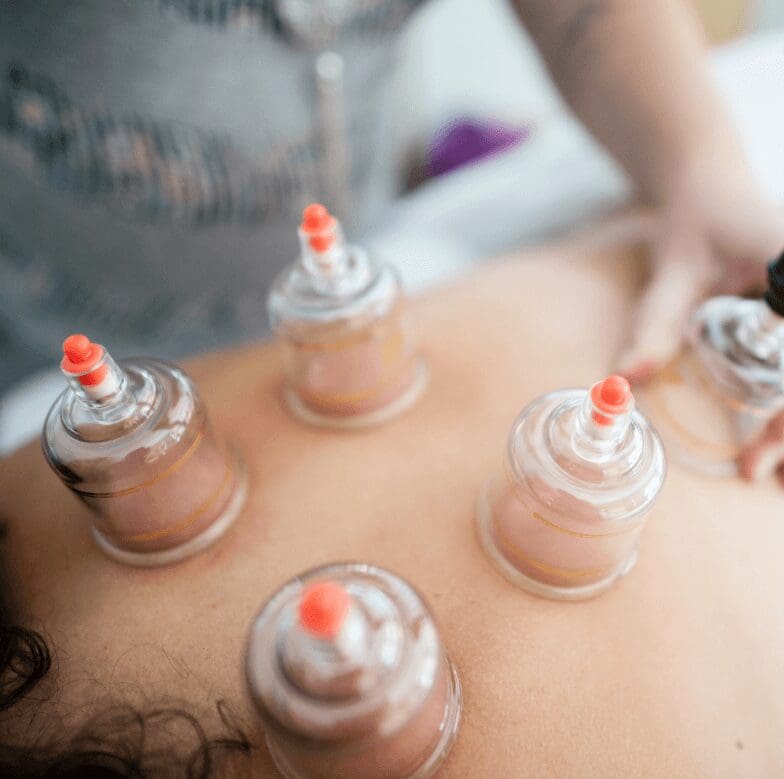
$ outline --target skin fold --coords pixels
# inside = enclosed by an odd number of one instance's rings
[[[638,566],[608,594],[583,604],[538,600],[507,583],[484,557],[476,539],[474,509],[480,486],[498,464],[513,418],[528,401],[553,388],[590,384],[608,373],[625,332],[633,298],[642,281],[642,253],[603,234],[519,254],[486,266],[411,304],[432,368],[431,384],[416,408],[381,428],[348,434],[308,428],[291,417],[281,403],[279,359],[270,344],[199,358],[187,366],[201,387],[216,430],[238,446],[249,466],[249,503],[227,535],[207,552],[174,567],[146,570],[123,567],[102,556],[90,538],[85,510],[50,473],[34,443],[0,466],[0,515],[7,525],[1,564],[15,620],[44,632],[55,653],[52,672],[27,701],[1,716],[0,730],[20,744],[45,737],[62,741],[111,703],[154,704],[175,701],[194,714],[208,731],[216,725],[215,703],[222,700],[251,736],[254,750],[220,775],[275,777],[243,683],[243,655],[249,623],[265,599],[288,578],[315,565],[349,559],[382,565],[405,577],[425,595],[441,627],[442,638],[463,679],[465,711],[460,733],[441,775],[450,779],[640,777],[763,779],[784,776],[784,569],[780,561],[784,540],[780,494],[775,484],[702,479],[673,466],[642,538]]]

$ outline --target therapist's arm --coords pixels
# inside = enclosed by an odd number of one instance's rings
[[[656,209],[661,221],[653,254],[651,280],[639,304],[629,339],[617,368],[641,380],[672,357],[679,345],[683,326],[694,303],[713,290],[737,292],[764,281],[764,263],[784,246],[784,220],[762,199],[749,173],[735,132],[709,79],[706,44],[699,24],[686,0],[512,0],[536,42],[562,94],[579,118],[627,170],[642,194]]]

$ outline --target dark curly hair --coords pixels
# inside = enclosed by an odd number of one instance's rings
[[[208,779],[215,776],[225,776],[229,765],[236,766],[235,761],[247,761],[248,767],[254,745],[224,701],[216,701],[216,708],[222,725],[220,735],[208,734],[197,719],[185,709],[177,707],[150,707],[142,710],[123,704],[107,707],[93,715],[63,747],[55,738],[40,740],[32,747],[4,743],[0,736],[0,775],[6,779],[146,779],[150,777],[184,777],[188,779]],[[21,703],[52,670],[52,652],[44,637],[38,632],[12,623],[2,598],[4,589],[0,580],[0,714]],[[0,525],[0,540],[4,534]]]

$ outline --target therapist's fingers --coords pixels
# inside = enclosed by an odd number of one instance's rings
[[[769,206],[765,201],[740,214],[736,215],[733,220],[723,224],[721,234],[717,236],[715,246],[725,259],[723,270],[716,290],[716,294],[747,294],[762,295],[767,287],[767,264],[777,258],[784,248],[784,213]]]
[[[680,346],[685,326],[694,307],[709,291],[716,279],[714,262],[708,247],[699,242],[684,240],[672,240],[656,251],[652,259],[652,273],[650,281],[636,305],[628,340],[617,361],[617,370],[634,383],[643,382],[652,376],[676,354]]]
[[[752,481],[765,479],[775,473],[780,482],[784,483],[784,413],[780,413],[771,419],[758,437],[747,445],[740,454],[738,465],[739,472],[742,478]]]
[[[739,295],[762,296],[767,288],[767,262],[761,262],[757,260],[743,260],[738,262],[727,264],[719,282],[714,292],[717,295]]]

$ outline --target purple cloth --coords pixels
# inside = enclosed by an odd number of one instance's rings
[[[480,120],[466,117],[453,120],[437,132],[428,150],[425,167],[428,178],[444,174],[477,160],[499,153],[524,141],[530,134],[530,128],[526,126],[518,128],[508,126],[500,122]]]

